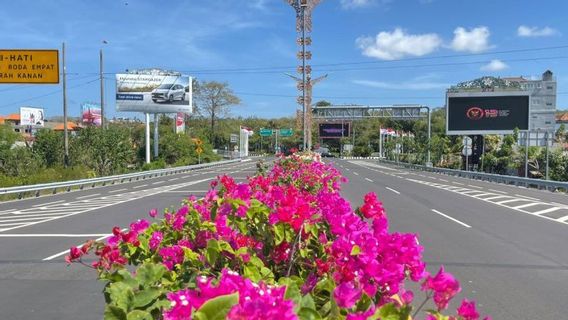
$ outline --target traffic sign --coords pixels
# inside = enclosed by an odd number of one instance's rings
[[[279,131],[280,136],[285,137],[289,137],[293,135],[293,129],[289,128],[283,128],[285,129],[280,129],[280,133]]]
[[[231,134],[230,137],[230,142],[233,143],[237,143],[238,139],[238,135],[236,134]]]
[[[195,144],[196,146],[200,146],[204,143],[203,142],[201,139],[197,138],[193,138],[192,140]]]
[[[203,153],[203,149],[201,147],[197,147],[196,149],[196,153],[199,154]]]
[[[468,157],[472,155],[472,148],[469,147],[467,148],[464,147],[462,150],[462,155],[467,156],[468,156]]]
[[[465,136],[462,140],[462,144],[465,146],[468,145],[466,146],[471,146],[472,144],[472,140],[469,136]]]
[[[0,83],[16,83],[39,84],[55,84],[59,83],[59,50],[0,50]]]
[[[259,133],[261,137],[262,136],[267,137],[269,136],[272,136],[273,132],[273,130],[271,129],[261,128]]]

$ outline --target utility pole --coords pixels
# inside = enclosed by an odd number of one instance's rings
[[[105,127],[105,123],[104,102],[104,87],[103,66],[103,51],[101,47],[99,54],[100,70],[99,69],[100,85],[100,96],[101,116],[101,127],[104,131]]]
[[[62,48],[62,55],[63,73],[62,78],[63,100],[63,117],[64,125],[63,123],[64,133],[64,166],[67,167],[69,166],[69,143],[68,139],[67,112],[67,103],[66,80],[66,74],[65,51],[65,44],[63,41]]]
[[[528,153],[530,142],[529,144],[530,132],[528,129],[525,133],[525,173],[524,175],[526,179],[528,176]]]

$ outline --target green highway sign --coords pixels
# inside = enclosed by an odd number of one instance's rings
[[[279,131],[280,136],[285,137],[289,137],[293,135],[293,130],[290,128],[283,128],[285,129],[280,129],[280,133]]]
[[[261,128],[259,133],[261,137],[262,136],[267,137],[269,136],[272,136],[273,132],[273,131],[274,130],[270,129]]]

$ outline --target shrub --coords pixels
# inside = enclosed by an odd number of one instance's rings
[[[340,193],[341,184],[346,181],[335,168],[317,161],[311,156],[293,155],[279,160],[269,172],[250,177],[246,183],[237,183],[229,176],[219,177],[203,199],[188,198],[178,211],[165,211],[163,218],[157,218],[158,213],[155,208],[148,213],[156,221],[139,220],[131,224],[127,231],[116,226],[107,242],[89,242],[80,248],[71,248],[67,261],[83,263],[82,256],[93,251],[98,258],[91,266],[97,270],[99,278],[106,281],[105,294],[106,301],[105,318],[110,319],[326,319],[408,319],[419,311],[412,308],[413,293],[405,287],[407,282],[421,283],[421,290],[434,302],[437,309],[428,311],[428,319],[448,319],[440,314],[460,289],[459,282],[442,268],[434,277],[426,272],[417,235],[389,232],[387,218],[382,204],[373,193],[365,195],[363,204],[354,211]],[[478,318],[474,303],[465,299],[457,312],[461,319],[472,320]]]

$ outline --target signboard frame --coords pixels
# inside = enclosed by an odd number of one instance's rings
[[[531,116],[532,104],[530,92],[524,91],[499,91],[495,92],[446,92],[446,104],[445,108],[446,112],[446,135],[474,135],[497,134],[512,134],[515,128],[508,130],[486,130],[482,129],[476,130],[449,130],[449,121],[450,117],[449,110],[449,102],[450,98],[480,98],[485,97],[490,98],[495,97],[510,97],[512,96],[517,97],[522,96],[527,97],[528,101],[527,120],[527,129],[519,128],[519,130],[528,130],[531,126]]]
[[[45,121],[45,112],[43,108],[27,107],[20,107],[20,125],[23,126],[40,127],[44,127]],[[24,114],[28,114],[32,116],[34,120],[34,123],[29,122],[30,116],[24,118]],[[36,118],[40,118],[37,121]]]
[[[351,123],[349,122],[323,122],[318,124],[318,133],[320,137],[320,138],[329,139],[339,139],[349,137],[351,136]],[[322,126],[326,125],[339,126],[343,127],[339,130],[342,130],[344,134],[340,135],[338,134],[337,136],[331,135],[322,135]]]
[[[55,75],[55,80],[43,81],[6,81],[4,77],[0,77],[0,84],[60,84],[60,64],[59,49],[0,49],[0,73],[7,73],[8,70],[2,70],[1,66],[5,63],[5,54],[17,54],[24,55],[27,53],[44,53],[55,54],[55,60],[52,64],[55,66],[55,70],[50,71],[51,75],[48,79],[53,79]],[[7,65],[10,62],[6,62]],[[16,72],[19,70],[15,70]]]

